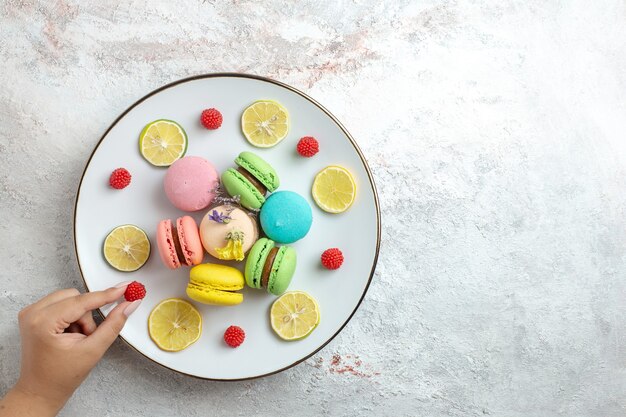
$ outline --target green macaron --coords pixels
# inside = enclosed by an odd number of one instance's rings
[[[280,186],[280,180],[274,168],[262,158],[252,152],[244,151],[235,159],[235,163],[249,172],[256,178],[266,187],[268,191],[273,192]]]
[[[253,246],[248,254],[245,269],[245,277],[247,285],[255,289],[266,288],[271,293],[275,295],[279,295],[286,291],[291,281],[295,271],[297,260],[296,252],[293,248],[286,246],[276,247],[274,242],[266,238],[260,238]]]
[[[259,209],[265,201],[265,195],[267,191],[272,192],[276,190],[280,184],[279,178],[276,172],[271,165],[254,153],[248,152],[242,152],[235,160],[238,168],[230,168],[223,173],[221,179],[224,186],[229,195],[233,196],[239,196],[241,205],[249,209]]]
[[[261,277],[263,268],[270,250],[275,246],[274,242],[266,238],[260,238],[251,248],[248,254],[244,273],[246,282],[249,287],[257,289],[261,288]]]
[[[251,209],[258,209],[263,205],[266,200],[264,196],[242,173],[235,169],[230,168],[221,175],[221,182],[230,196],[239,196],[239,201],[242,206]]]

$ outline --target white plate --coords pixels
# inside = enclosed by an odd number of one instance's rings
[[[322,348],[345,326],[363,299],[375,269],[380,239],[380,217],[374,183],[366,163],[355,142],[337,120],[319,104],[298,90],[273,80],[241,74],[212,74],[180,80],[152,92],[127,109],[105,133],[89,159],[80,184],[76,201],[74,231],[78,263],[88,291],[101,290],[125,280],[138,280],[146,285],[147,295],[139,309],[131,316],[121,334],[122,338],[139,352],[155,362],[178,372],[206,379],[226,380],[247,379],[279,372],[304,360]],[[189,138],[188,155],[200,155],[212,162],[220,172],[234,165],[233,159],[243,150],[256,152],[274,166],[281,179],[280,190],[292,190],[305,197],[313,209],[313,225],[307,236],[292,245],[298,253],[297,269],[289,290],[304,290],[318,300],[322,321],[310,336],[298,342],[285,342],[276,337],[269,325],[269,308],[275,297],[262,290],[243,289],[244,303],[233,307],[209,306],[194,302],[203,316],[203,331],[200,339],[184,351],[173,353],[162,351],[150,340],[147,327],[147,318],[152,308],[161,300],[171,297],[187,298],[185,292],[189,269],[184,267],[171,271],[164,267],[156,250],[155,231],[157,223],[164,218],[174,219],[185,214],[171,205],[164,195],[162,182],[166,169],[156,168],[144,160],[138,150],[138,136],[145,124],[160,118],[175,120],[185,128]],[[273,99],[283,104],[291,115],[291,129],[287,138],[273,148],[260,149],[250,146],[240,131],[240,115],[249,104],[260,99]],[[146,231],[152,244],[151,255],[145,266],[133,273],[118,272],[108,265],[102,255],[102,243],[109,231],[121,224],[134,224]],[[357,183],[357,197],[352,207],[345,213],[336,215],[326,214],[316,206],[310,195],[311,184],[316,173],[327,165],[342,165],[351,171]],[[346,260],[339,271],[327,271],[320,266],[320,254],[329,247],[340,247]],[[206,107],[217,107],[225,117],[222,127],[214,132],[204,129],[199,122],[199,113]],[[295,151],[297,140],[306,135],[315,136],[320,142],[320,152],[313,158],[301,158]],[[132,184],[124,190],[113,190],[108,185],[108,176],[117,167],[126,167],[132,173]],[[235,349],[226,346],[222,339],[224,331],[229,325],[239,325],[247,332],[244,344]],[[198,222],[205,212],[191,214]],[[216,262],[207,253],[203,262]],[[101,312],[106,315],[111,308],[103,308]]]

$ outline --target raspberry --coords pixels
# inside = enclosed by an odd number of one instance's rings
[[[317,140],[313,137],[309,136],[305,136],[300,139],[297,145],[297,151],[301,156],[309,158],[313,156],[319,152],[319,144]]]
[[[145,298],[146,293],[145,286],[137,281],[133,281],[128,285],[124,294],[125,299],[130,302]]]
[[[131,181],[131,175],[129,171],[124,168],[118,168],[113,171],[110,176],[109,181],[110,186],[116,189],[122,189],[129,185]]]
[[[200,119],[203,126],[207,129],[213,130],[217,129],[221,126],[223,119],[222,115],[216,108],[207,109],[203,110]]]
[[[245,332],[240,327],[236,326],[231,326],[227,328],[224,334],[224,340],[230,347],[235,348],[241,345],[245,338]]]
[[[337,248],[332,248],[325,250],[321,256],[321,261],[322,265],[328,269],[332,270],[336,270],[343,264],[344,258],[342,252]]]

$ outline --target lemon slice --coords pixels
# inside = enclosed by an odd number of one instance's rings
[[[107,262],[114,268],[120,271],[127,272],[135,271],[144,265],[150,254],[150,243],[146,234],[142,229],[132,225],[123,225],[116,228],[108,234],[104,241],[103,250],[104,256]]]
[[[145,126],[140,135],[139,142],[140,151],[143,157],[154,166],[168,166],[183,156],[187,150],[188,142],[187,134],[179,124],[173,121],[161,119],[152,122]]]
[[[276,145],[286,137],[289,130],[289,116],[287,111],[282,105],[277,102],[269,100],[264,100],[255,102],[244,110],[241,120],[242,131],[249,143],[256,147],[265,148],[271,147]]]
[[[292,341],[302,339],[306,337],[316,328],[319,323],[320,319],[319,307],[316,301],[311,296],[304,292],[298,291],[292,291],[284,294],[273,303],[270,312],[270,319],[272,328],[280,338],[288,341]]]
[[[154,308],[150,314],[148,321],[148,326],[150,337],[160,349],[173,352],[183,350],[198,340],[201,334],[202,328],[202,318],[200,312],[190,303],[184,300],[175,298],[171,298],[162,301]]]
[[[323,210],[330,213],[340,213],[345,211],[351,206],[354,201],[356,193],[356,185],[352,176],[349,171],[342,167],[338,166],[328,166],[318,173],[314,180],[312,188],[312,196],[317,205]]]

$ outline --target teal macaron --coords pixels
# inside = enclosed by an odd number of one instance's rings
[[[254,153],[245,151],[239,154],[235,161],[239,168],[230,168],[223,173],[221,179],[222,183],[229,195],[233,197],[239,196],[241,206],[250,209],[259,209],[265,203],[265,195],[268,191],[273,192],[279,187],[280,183],[279,177],[273,167],[263,159]]]
[[[263,230],[270,239],[283,244],[289,244],[303,238],[310,230],[312,223],[312,211],[308,202],[300,195],[291,191],[279,191],[268,197],[260,212],[260,222]]]
[[[248,254],[244,273],[246,282],[249,287],[257,289],[266,288],[268,292],[278,296],[287,290],[295,271],[297,260],[296,252],[292,247],[284,246],[277,247],[272,240],[265,238],[260,238],[253,246]]]

